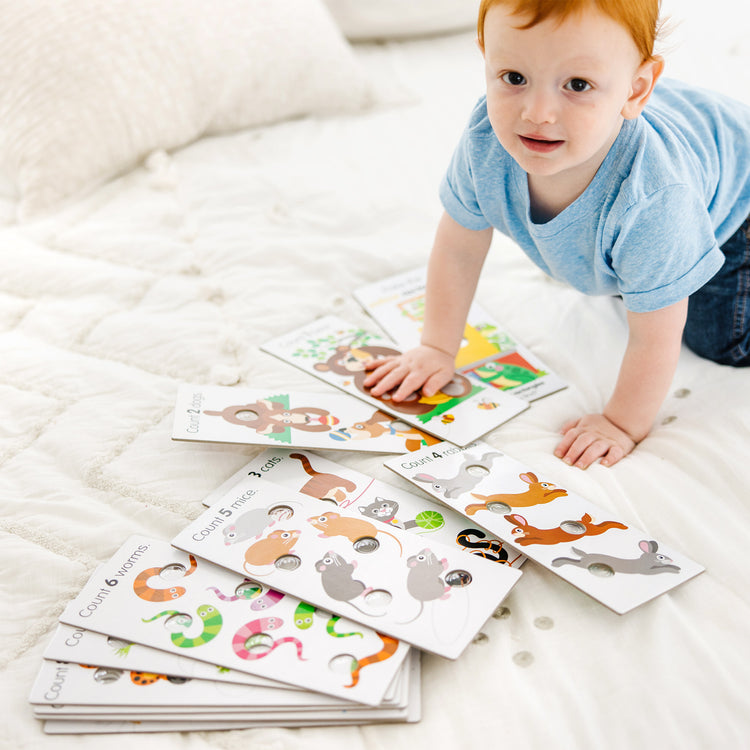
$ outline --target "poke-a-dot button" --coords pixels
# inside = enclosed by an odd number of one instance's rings
[[[690,389],[686,388],[680,388],[674,392],[674,396],[677,398],[684,398],[690,395],[691,393]]]
[[[541,616],[534,619],[534,625],[538,628],[542,630],[548,630],[554,628],[554,621],[551,617],[545,616]]]
[[[512,659],[514,663],[518,666],[523,667],[527,667],[531,665],[534,661],[534,657],[532,653],[528,651],[519,651],[513,655]]]

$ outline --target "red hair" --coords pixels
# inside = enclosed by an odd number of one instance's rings
[[[484,25],[486,14],[491,7],[500,4],[510,6],[512,15],[528,15],[531,19],[519,28],[528,29],[551,17],[562,21],[570,15],[593,6],[625,27],[629,32],[641,56],[642,61],[652,60],[654,56],[654,48],[658,32],[660,6],[661,0],[481,0],[480,4],[477,28],[480,45],[484,47]]]

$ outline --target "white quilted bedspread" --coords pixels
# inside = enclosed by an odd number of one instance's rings
[[[706,566],[700,577],[621,618],[531,562],[506,603],[510,616],[490,621],[458,662],[423,657],[423,720],[413,725],[72,738],[44,736],[26,701],[58,614],[93,572],[133,532],[170,539],[201,512],[201,499],[259,451],[250,447],[174,443],[169,439],[177,384],[189,382],[320,391],[327,387],[258,350],[263,341],[332,312],[365,324],[367,319],[350,295],[355,287],[425,263],[439,207],[436,187],[470,107],[483,88],[482,69],[470,33],[457,36],[360,48],[359,54],[388,96],[388,103],[361,115],[299,120],[196,143],[174,154],[154,154],[147,164],[49,219],[16,226],[10,200],[0,206],[7,221],[0,231],[0,603],[0,703],[3,715],[0,748],[110,748],[308,750],[417,750],[484,747],[584,749],[654,747],[694,750],[750,748],[748,541],[750,537],[750,373],[710,364],[685,351],[653,433],[619,466],[578,471],[553,457],[559,427],[570,415],[601,408],[614,381],[626,335],[623,309],[616,300],[582,296],[548,280],[508,242],[497,237],[477,294],[481,304],[568,382],[570,388],[544,399],[487,437],[489,442]],[[750,49],[746,22],[728,0],[714,4],[668,3],[682,23],[673,33],[670,73],[750,99]],[[349,453],[328,456],[396,483],[380,456]]]

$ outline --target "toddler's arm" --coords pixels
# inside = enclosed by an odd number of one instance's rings
[[[614,391],[602,414],[590,414],[568,422],[562,428],[563,438],[554,453],[566,462],[584,469],[599,458],[604,466],[611,466],[630,452],[648,434],[673,378],[681,348],[682,335],[687,313],[687,298],[670,306],[653,312],[643,313],[628,312],[629,338]]]
[[[397,388],[392,397],[394,401],[402,400],[420,388],[426,396],[431,396],[450,381],[455,371],[455,359],[463,338],[467,314],[476,289],[478,278],[492,239],[492,228],[476,231],[465,228],[444,213],[439,223],[429,262],[426,291],[425,314],[421,345],[398,356],[379,359],[367,365],[371,372],[364,382],[375,397]]]

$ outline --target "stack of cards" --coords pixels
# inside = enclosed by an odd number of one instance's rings
[[[47,733],[175,731],[273,726],[303,726],[419,720],[419,655],[405,643],[181,551],[162,541],[136,536],[129,538],[108,563],[100,567],[62,615],[29,698],[37,717],[44,720]]]

